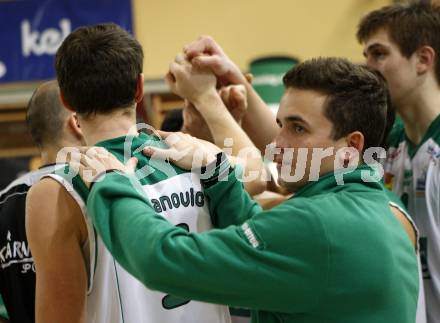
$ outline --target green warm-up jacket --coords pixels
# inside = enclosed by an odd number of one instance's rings
[[[249,308],[253,311],[253,322],[349,323],[414,323],[418,296],[418,273],[416,253],[403,227],[390,211],[388,199],[380,182],[364,179],[373,170],[363,165],[345,174],[331,173],[323,176],[316,182],[307,184],[293,198],[266,212],[244,191],[242,183],[236,179],[236,170],[226,170],[229,166],[227,161],[218,164],[214,175],[202,182],[213,222],[219,228],[201,233],[191,233],[184,229],[172,225],[156,212],[146,197],[139,182],[135,178],[114,172],[107,174],[103,180],[94,184],[88,197],[87,209],[97,230],[108,249],[122,266],[147,286],[182,298]],[[343,178],[344,184],[338,185],[337,177]]]

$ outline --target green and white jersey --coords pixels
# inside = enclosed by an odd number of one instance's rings
[[[64,174],[52,174],[51,176],[66,188],[81,208],[83,212],[88,228],[88,239],[90,254],[90,260],[88,264],[89,276],[89,288],[87,296],[87,322],[106,323],[180,323],[229,323],[230,319],[228,307],[184,299],[151,290],[146,287],[117,263],[104,244],[86,213],[85,203],[87,199],[88,191],[78,176],[69,181]],[[192,232],[201,232],[212,228],[211,221],[206,200],[202,190],[200,180],[190,173],[162,161],[154,161],[142,155],[142,148],[145,144],[158,145],[157,139],[141,133],[138,137],[119,137],[96,144],[107,149],[120,159],[124,160],[124,145],[128,153],[128,157],[136,156],[139,160],[138,168],[145,176],[141,181],[145,194],[158,213],[173,224]],[[174,264],[177,268],[188,259],[181,259]],[[132,248],[143,248],[138,244]],[[173,281],[173,277],[168,278]]]
[[[406,137],[403,126],[394,129],[390,137],[390,144],[385,165],[385,186],[391,190],[399,196],[413,218],[420,232],[421,257],[425,291],[427,309],[428,323],[440,322],[440,115],[432,122],[420,144],[415,147]]]

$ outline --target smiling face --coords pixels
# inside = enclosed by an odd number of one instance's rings
[[[390,38],[386,29],[380,29],[370,37],[363,43],[364,49],[364,54],[368,66],[380,72],[385,77],[390,91],[391,99],[397,110],[405,103],[416,90],[420,82],[417,74],[416,65],[416,54],[408,58],[403,55],[396,44]]]
[[[313,148],[324,148],[334,147],[333,153],[329,156],[323,158],[318,169],[319,175],[334,171],[334,154],[340,148],[345,146],[345,137],[338,140],[332,140],[333,124],[325,117],[324,112],[327,96],[318,92],[311,90],[305,90],[293,88],[288,88],[282,98],[277,116],[277,121],[280,127],[280,131],[275,140],[276,147],[282,151],[275,158],[279,175],[279,184],[287,189],[291,192],[295,192],[309,182],[310,173]],[[304,169],[304,176],[298,180],[294,181],[287,180],[286,176],[293,176],[298,173],[302,172]],[[298,153],[298,148],[304,148],[304,155],[307,150],[306,163],[300,161],[301,157]],[[291,161],[287,157],[293,147],[293,153]],[[314,159],[317,157],[315,152]]]

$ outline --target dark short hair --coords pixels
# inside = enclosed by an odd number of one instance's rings
[[[80,27],[70,34],[63,42],[56,54],[55,64],[57,76],[61,91],[67,104],[78,113],[85,115],[110,112],[116,108],[125,108],[134,105],[138,79],[143,67],[143,50],[138,41],[126,31],[114,24],[108,23],[92,26]]]
[[[63,105],[60,98],[59,88],[56,81],[51,81],[42,84],[35,90],[28,104],[26,118],[28,129],[34,142],[41,148],[53,145],[57,145],[59,141],[63,137],[64,124],[69,114],[67,110]]]
[[[283,79],[285,87],[315,91],[327,95],[324,111],[324,116],[333,123],[332,136],[335,141],[354,131],[359,131],[363,134],[365,139],[364,149],[380,146],[384,135],[387,113],[387,90],[385,82],[376,74],[363,66],[354,64],[345,59],[339,58],[317,58],[305,61],[288,71]]]
[[[437,80],[440,84],[440,64],[437,56],[440,55],[440,7],[433,4],[419,2],[408,4],[394,4],[368,13],[360,22],[357,33],[357,38],[360,43],[365,41],[380,29],[384,28],[387,31],[390,38],[398,47],[403,56],[408,58],[418,49],[423,46],[429,46],[433,48],[436,54],[435,61],[435,75]]]

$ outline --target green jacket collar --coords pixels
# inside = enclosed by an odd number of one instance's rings
[[[293,197],[310,197],[316,195],[324,194],[333,191],[344,189],[351,186],[354,184],[360,184],[370,188],[382,190],[382,186],[378,177],[377,179],[377,171],[367,165],[363,164],[356,167],[346,169],[342,169],[322,175],[316,182],[309,183],[298,191]],[[363,180],[368,176],[369,181]]]

